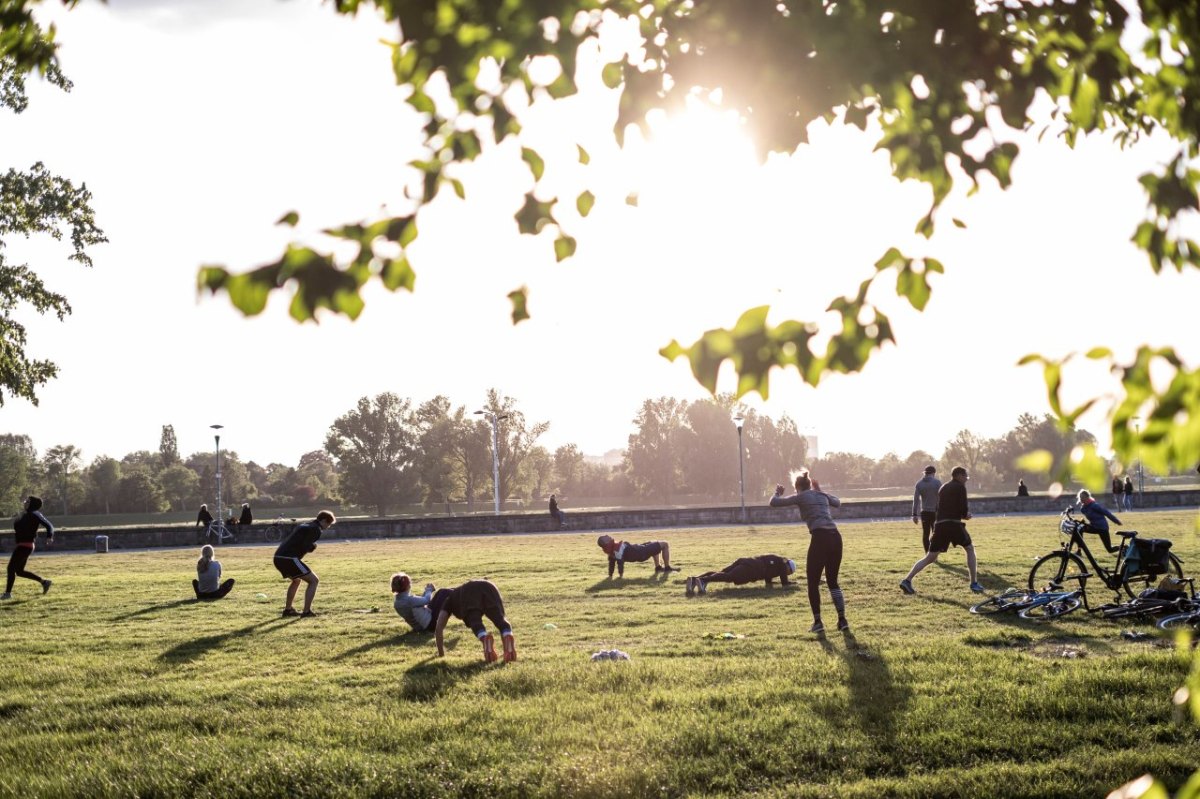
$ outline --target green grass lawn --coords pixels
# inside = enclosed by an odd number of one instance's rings
[[[628,540],[667,539],[682,572],[662,580],[645,564],[629,564],[624,581],[610,581],[594,534],[329,542],[307,558],[322,580],[314,619],[281,619],[283,588],[266,547],[223,548],[217,555],[238,585],[225,601],[201,604],[190,600],[194,550],[35,556],[29,566],[55,582],[50,595],[19,579],[12,601],[1,603],[0,796],[120,796],[639,797],[661,796],[852,797],[1095,797],[1149,770],[1176,789],[1200,762],[1199,729],[1172,708],[1171,696],[1189,674],[1190,658],[1165,641],[1127,641],[1123,626],[1079,613],[1049,625],[973,616],[962,551],[954,550],[917,579],[918,596],[903,596],[896,584],[919,554],[919,530],[907,522],[846,523],[842,579],[854,636],[813,637],[804,589],[711,587],[708,597],[685,598],[682,576],[723,565],[739,556],[775,552],[802,561],[809,537],[800,525],[633,532]],[[470,631],[452,620],[445,659],[437,659],[431,635],[409,633],[392,609],[387,579],[398,568],[441,587],[484,576],[499,585],[516,631],[520,658],[516,664],[484,664]],[[1056,516],[975,519],[969,526],[980,556],[982,582],[991,591],[1022,583],[1034,558],[1057,545]],[[1194,512],[1134,513],[1142,532],[1174,539],[1177,554],[1200,565]],[[592,652],[614,646],[631,654],[630,662],[590,662]]]

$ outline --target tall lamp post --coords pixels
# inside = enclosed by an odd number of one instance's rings
[[[209,426],[216,431],[215,435],[216,451],[216,472],[217,498],[217,514],[216,519],[219,521],[224,521],[224,516],[222,504],[223,502],[222,481],[220,451],[220,431],[224,425],[214,424]]]
[[[478,415],[482,415],[491,422],[492,428],[493,481],[494,489],[494,513],[499,516],[500,510],[499,466],[498,457],[498,421],[509,418],[507,414],[498,414],[486,411],[481,409],[473,412]]]
[[[744,486],[744,468],[743,455],[744,451],[743,442],[743,429],[745,418],[743,414],[739,413],[734,419],[738,435],[739,474],[739,485],[741,508],[741,520],[744,525],[747,521],[746,514]]]
[[[1144,506],[1144,475],[1141,454],[1140,423],[1140,417],[1133,417],[1135,428],[1135,433],[1137,440],[1138,474],[1138,488],[1139,498],[1138,503],[1140,508]]]

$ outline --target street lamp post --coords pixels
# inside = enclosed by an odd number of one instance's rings
[[[745,418],[743,414],[739,413],[734,419],[738,435],[739,474],[739,485],[741,509],[741,520],[744,525],[747,520],[746,514],[744,484],[744,470],[743,455],[744,451],[743,442],[743,429]]]
[[[493,440],[492,444],[493,466],[494,504],[494,511],[496,515],[500,514],[499,464],[498,459],[498,421],[508,418],[507,414],[496,414],[481,409],[474,412],[475,414],[482,415],[490,421],[492,426]]]
[[[1135,433],[1137,440],[1138,476],[1138,488],[1139,498],[1138,503],[1139,507],[1144,507],[1144,475],[1141,454],[1140,423],[1140,417],[1134,417],[1133,419],[1135,426]]]
[[[216,451],[216,472],[217,498],[217,513],[216,518],[219,522],[225,519],[222,505],[223,501],[222,482],[220,450],[220,431],[224,425],[214,424],[209,426],[216,431],[215,435]]]

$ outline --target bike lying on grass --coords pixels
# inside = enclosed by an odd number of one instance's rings
[[[1086,522],[1073,516],[1072,508],[1062,511],[1059,531],[1066,538],[1059,549],[1043,556],[1035,563],[1029,574],[1028,586],[1032,591],[1052,585],[1062,586],[1068,581],[1078,581],[1081,591],[1086,589],[1086,579],[1095,576],[1119,597],[1123,590],[1130,598],[1137,596],[1150,585],[1151,581],[1164,574],[1170,574],[1179,580],[1183,579],[1182,561],[1173,553],[1169,552],[1170,540],[1140,538],[1137,531],[1117,531],[1123,540],[1116,554],[1116,563],[1111,569],[1101,566],[1093,555],[1084,538]],[[1090,573],[1084,562],[1084,556],[1091,567]]]
[[[1156,617],[1184,614],[1200,609],[1200,602],[1196,599],[1193,578],[1176,578],[1169,576],[1156,588],[1147,589],[1138,596],[1120,603],[1114,603],[1102,606],[1096,610],[1104,619],[1152,619]]]
[[[1065,590],[1052,584],[1049,590],[1039,591],[1024,589],[1010,589],[970,607],[971,614],[988,615],[1015,611],[1019,617],[1030,620],[1047,621],[1070,613],[1085,605],[1084,589]]]

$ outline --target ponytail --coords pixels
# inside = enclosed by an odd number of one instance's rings
[[[201,556],[198,560],[196,566],[198,574],[203,574],[208,570],[209,566],[213,559],[214,555],[214,551],[212,545],[205,545],[201,551]]]

